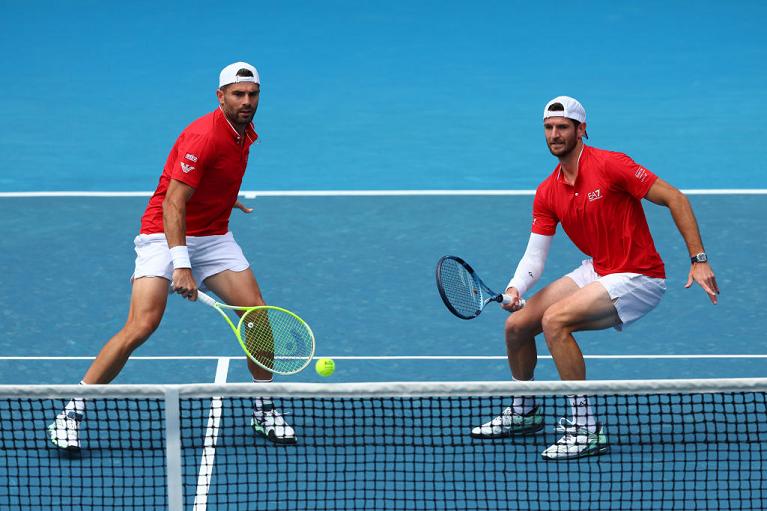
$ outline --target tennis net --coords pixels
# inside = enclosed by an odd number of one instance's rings
[[[637,509],[766,509],[767,501],[767,379],[488,383],[234,384],[220,385],[0,386],[0,509],[159,509],[182,510],[276,509],[455,510],[484,509],[562,510]],[[568,395],[588,395],[609,442],[608,454],[567,461],[547,461],[540,454],[564,434],[554,429],[560,417],[569,415]],[[471,429],[486,422],[510,404],[512,394],[534,396],[542,411],[544,429],[534,434],[489,440],[471,438]],[[295,429],[299,441],[294,445],[276,445],[255,434],[250,425],[254,397],[269,395]],[[49,444],[46,427],[72,396],[86,399],[86,417],[80,428],[81,451],[67,454]]]

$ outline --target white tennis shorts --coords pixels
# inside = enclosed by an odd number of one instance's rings
[[[230,231],[223,235],[201,236],[190,236],[186,238],[192,269],[193,276],[198,286],[203,286],[205,279],[226,270],[237,271],[242,271],[248,268],[249,264]],[[135,237],[134,242],[136,254],[135,267],[131,280],[142,277],[163,277],[170,281],[172,278],[173,266],[169,248],[164,233],[156,234],[141,234]]]
[[[583,261],[579,267],[566,275],[574,281],[581,288],[593,282],[599,282],[607,291],[615,306],[622,324],[615,326],[616,330],[620,330],[647,314],[659,304],[666,290],[665,279],[649,277],[641,274],[633,273],[618,273],[602,276],[595,273],[592,260],[588,259]]]

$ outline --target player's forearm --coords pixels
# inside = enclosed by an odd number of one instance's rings
[[[173,200],[166,199],[163,203],[163,226],[165,235],[170,248],[177,246],[186,245],[186,229],[185,220],[186,214],[185,207],[185,203]]]
[[[678,195],[668,204],[671,214],[676,226],[684,240],[687,247],[688,251],[691,256],[704,251],[703,245],[698,224],[691,205],[687,197],[679,191]]]

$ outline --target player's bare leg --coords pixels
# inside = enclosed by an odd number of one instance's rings
[[[146,341],[160,324],[167,303],[169,283],[164,277],[143,277],[134,280],[132,288],[131,298],[127,321],[121,330],[110,339],[103,347],[83,378],[83,382],[89,384],[105,384],[111,382],[123,368],[133,351]]]
[[[509,366],[513,377],[517,380],[529,380],[533,378],[534,370],[537,363],[537,350],[534,337],[542,332],[542,320],[546,311],[553,304],[578,291],[579,289],[576,283],[568,277],[562,277],[545,287],[529,299],[524,307],[507,318],[505,325],[505,336]]]
[[[585,380],[586,370],[582,353],[572,334],[576,331],[607,329],[621,322],[614,304],[605,288],[599,282],[594,282],[550,306],[544,315],[542,323],[544,335],[562,380]],[[571,418],[560,419],[559,428],[564,434],[557,442],[542,452],[544,459],[569,459],[589,455],[604,454],[610,449],[604,427],[597,419],[598,410],[594,410],[595,404],[587,395],[568,395],[571,409]]]
[[[605,288],[599,282],[594,282],[561,299],[546,309],[542,319],[542,327],[546,342],[554,360],[561,379],[566,380],[584,380],[586,376],[584,358],[572,334],[574,331],[599,330],[613,327],[621,322],[616,309]]]
[[[550,306],[560,300],[574,293],[579,289],[576,283],[568,277],[563,277],[550,284],[530,298],[524,307],[509,316],[505,324],[505,335],[509,365],[514,379],[520,381],[528,381],[533,379],[537,358],[537,350],[534,337],[542,332],[542,319]],[[488,439],[533,434],[543,429],[543,414],[533,396],[515,395],[512,399],[511,405],[502,411],[500,415],[481,425],[472,429],[471,436],[475,438]]]
[[[163,278],[145,278],[134,279],[128,316],[125,326],[107,342],[91,365],[83,379],[83,383],[92,384],[105,384],[113,380],[122,369],[133,351],[145,341],[159,325],[167,302],[169,282]],[[86,412],[86,406],[84,398],[75,398],[69,401],[48,427],[49,438],[52,444],[61,449],[68,451],[79,451],[81,447],[79,429]]]
[[[210,277],[205,281],[205,285],[223,299],[226,303],[244,306],[255,306],[266,305],[255,277],[250,269],[239,272],[227,270]],[[269,397],[256,397],[253,401],[253,415],[251,424],[257,433],[276,443],[285,444],[292,444],[296,443],[295,431],[284,419]],[[272,380],[272,373],[260,367],[248,358],[248,368],[255,382],[264,382]]]
[[[259,306],[266,305],[253,272],[249,268],[240,272],[226,270],[206,279],[205,285],[219,296],[225,303],[243,306]],[[260,367],[248,358],[247,362],[249,371],[255,380],[269,380],[273,377],[271,373]]]

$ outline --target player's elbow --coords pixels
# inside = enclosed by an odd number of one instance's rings
[[[682,209],[688,210],[691,209],[691,204],[688,197],[684,193],[679,190],[675,188],[670,195],[667,206],[672,210],[677,209],[677,210]]]

